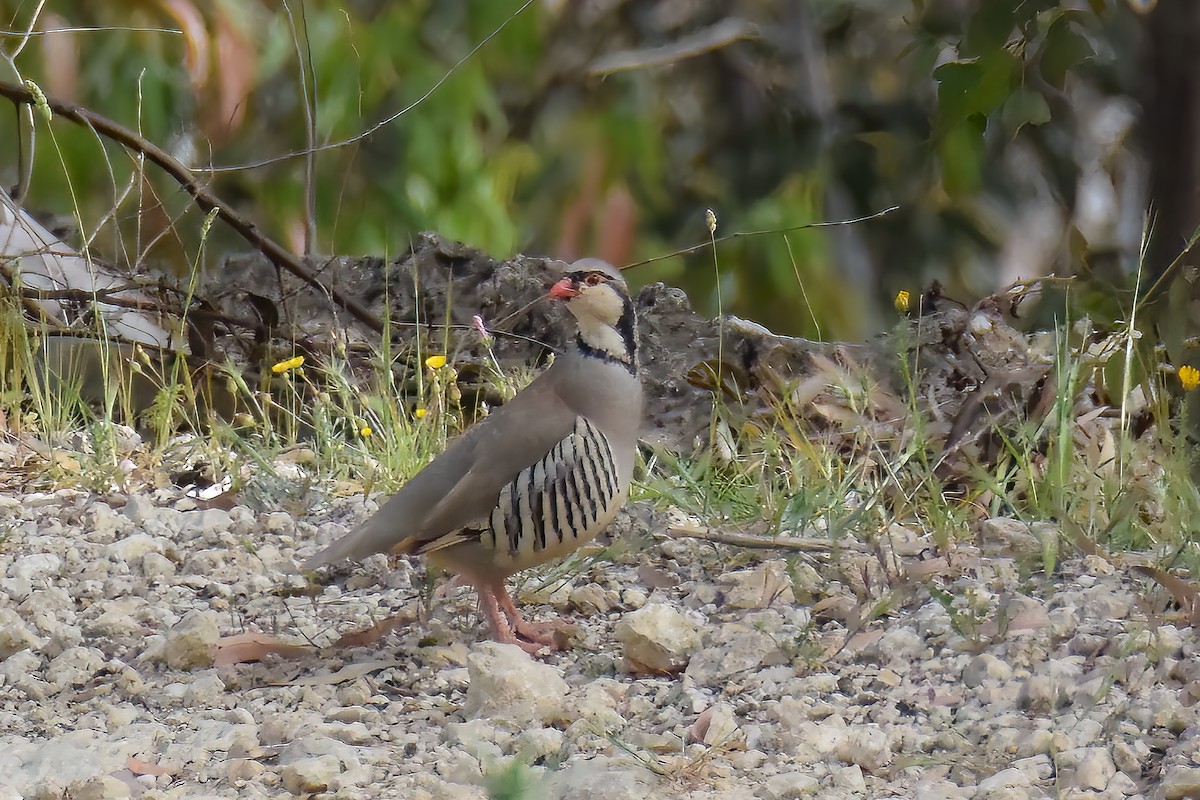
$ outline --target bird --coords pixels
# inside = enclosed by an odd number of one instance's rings
[[[591,541],[609,525],[628,497],[643,410],[643,392],[639,374],[636,310],[619,269],[600,259],[587,258],[572,262],[549,290],[548,296],[563,301],[577,323],[576,337],[551,366],[511,399],[453,441],[449,447],[403,485],[366,522],[302,564],[304,571],[377,553],[416,554],[474,587],[494,641],[517,645],[531,654],[553,645],[553,634],[521,616],[504,582],[516,572],[560,558]]]

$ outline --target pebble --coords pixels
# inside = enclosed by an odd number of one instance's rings
[[[468,718],[483,717],[522,726],[534,723],[544,725],[568,720],[567,685],[560,670],[550,665],[536,661],[516,645],[484,642],[475,646],[466,659],[470,683],[465,698],[463,712]]]
[[[923,800],[1011,800],[1046,797],[1051,788],[1064,798],[1182,798],[1200,795],[1199,638],[1183,618],[1149,626],[1134,605],[1141,582],[1095,558],[1064,558],[1051,581],[989,542],[1005,538],[993,530],[975,545],[959,542],[953,559],[967,570],[939,578],[958,608],[980,616],[973,632],[919,588],[846,641],[846,615],[809,607],[842,603],[852,613],[867,585],[818,560],[814,566],[730,551],[737,562],[713,558],[712,545],[679,541],[608,561],[525,601],[561,604],[580,632],[574,649],[531,657],[518,648],[479,641],[470,593],[452,593],[432,609],[432,620],[406,623],[367,647],[335,648],[298,660],[280,658],[213,668],[210,655],[222,629],[267,631],[291,642],[309,636],[321,643],[417,607],[426,572],[418,559],[396,567],[383,556],[339,574],[314,604],[301,577],[284,577],[300,551],[341,534],[367,511],[360,499],[335,500],[313,513],[200,508],[171,487],[133,494],[119,511],[78,492],[0,505],[17,545],[0,551],[0,800],[20,797],[269,798],[312,793],[354,800],[390,795],[425,800],[487,799],[497,780],[525,780],[525,797],[661,800],[914,797]],[[988,521],[1007,530],[1008,551],[1039,544],[1058,527]],[[924,546],[892,529],[896,558]],[[136,776],[126,768],[130,756],[169,772]],[[671,617],[642,642],[639,623]],[[632,653],[643,669],[624,672],[621,660]],[[670,581],[642,569],[653,563]]]
[[[674,673],[685,667],[700,644],[701,640],[698,623],[691,617],[673,606],[661,603],[651,603],[627,614],[618,622],[614,634],[621,646],[626,665],[632,671]]]
[[[213,651],[219,639],[219,631],[213,613],[193,609],[167,631],[164,656],[167,664],[171,669],[182,670],[205,668],[213,664]]]

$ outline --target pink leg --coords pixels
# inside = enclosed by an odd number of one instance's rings
[[[499,642],[517,645],[532,655],[545,646],[543,643],[519,638],[513,624],[501,610],[502,604],[512,607],[512,603],[501,583],[499,596],[492,586],[485,584],[476,584],[476,589],[481,602],[483,613],[490,627],[493,638]]]
[[[502,581],[493,587],[500,608],[507,616],[514,631],[521,636],[528,640],[553,649],[557,649],[557,643],[554,635],[555,631],[560,630],[562,626],[552,623],[537,624],[526,621],[516,606]]]

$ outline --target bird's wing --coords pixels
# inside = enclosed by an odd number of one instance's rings
[[[497,503],[498,493],[524,469],[542,459],[558,442],[571,433],[577,413],[564,402],[557,389],[557,371],[553,366],[510,401],[452,443],[450,447],[404,485],[364,524],[303,564],[305,570],[347,559],[359,559],[374,553],[399,550],[410,551],[470,523],[485,520]]]

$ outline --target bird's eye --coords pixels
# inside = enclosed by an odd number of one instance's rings
[[[594,286],[598,285],[603,281],[604,277],[601,273],[594,272],[588,274],[583,281],[589,286]]]

